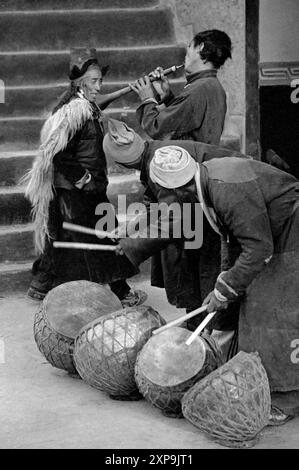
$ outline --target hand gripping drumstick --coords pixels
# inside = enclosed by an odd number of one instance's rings
[[[195,339],[201,332],[212,319],[215,315],[218,312],[214,311],[216,312],[212,312],[209,314],[207,316],[197,328],[190,336],[186,342],[184,343],[188,346],[190,346]]]
[[[177,319],[170,322],[162,327],[158,328],[159,329],[154,330],[152,334],[155,335],[172,327],[180,324],[187,320],[192,318],[197,315],[206,311],[207,309],[207,305],[205,305],[187,314],[185,314]]]
[[[67,230],[73,231],[81,233],[88,234],[96,236],[100,238],[109,238],[113,239],[117,237],[111,235],[111,233],[100,230],[94,229],[87,227],[70,223],[66,222],[63,222],[63,228]]]
[[[56,248],[78,249],[90,250],[105,251],[116,251],[117,247],[117,246],[110,245],[92,244],[87,243],[67,242],[54,242],[53,245]]]

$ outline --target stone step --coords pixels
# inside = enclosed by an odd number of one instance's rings
[[[4,152],[0,153],[0,187],[14,186],[18,184],[20,179],[32,166],[33,161],[38,151],[28,151],[18,151]],[[129,170],[114,163],[109,157],[107,161],[109,175],[121,175],[132,174],[135,170]],[[235,150],[240,150],[240,142],[238,136],[223,135],[221,142],[221,146]]]
[[[1,246],[0,255],[0,263],[15,262],[23,261],[25,259],[34,258],[33,230],[33,226],[30,224],[26,225],[20,225],[0,226],[0,242]]]
[[[34,258],[15,263],[0,263],[0,297],[23,294],[26,293],[30,284],[32,277],[31,271]],[[140,272],[135,277],[129,278],[128,283],[138,289],[138,283],[149,279],[150,275],[150,258],[143,263],[139,267]]]
[[[28,116],[28,117],[0,118],[0,152],[7,152],[9,153],[23,151],[21,152],[28,151],[37,150],[39,143],[40,131],[45,119]],[[104,112],[105,116],[124,121],[131,127],[135,129],[142,136],[147,137],[141,128],[136,118],[135,110],[127,109],[110,108]],[[235,148],[240,149],[240,136],[234,135],[224,135],[221,146],[225,145],[231,148]]]
[[[44,0],[40,1],[34,0],[2,0],[0,3],[0,11],[16,11],[20,10],[24,11],[29,10],[41,10],[70,9],[95,9],[106,8],[135,8],[154,7],[159,3],[158,0]]]
[[[66,83],[68,79],[70,54],[69,56],[69,50],[61,51],[54,51],[8,52],[0,51],[1,69],[1,78],[7,87],[30,85],[48,85],[60,83]],[[140,47],[138,42],[138,47],[134,46],[129,48],[122,47],[118,48],[102,48],[97,50],[99,60],[102,65],[111,65],[105,81],[127,81],[134,80],[147,73],[153,70],[158,66],[169,67],[173,65],[179,65],[184,62],[185,51],[184,47],[172,45],[160,45],[154,46],[150,43],[148,46]],[[178,71],[175,76],[177,77],[182,75],[184,71]]]
[[[27,291],[29,285],[31,280],[31,273],[32,261],[28,260],[23,262],[15,263],[0,263],[0,295],[2,296],[15,295],[19,293],[23,293]]]
[[[154,9],[137,9],[129,10],[125,9],[113,10],[52,10],[44,12],[36,11],[31,11],[10,13],[0,12],[0,49],[6,51],[22,51],[39,50],[41,45],[48,50],[63,50],[84,45],[118,47],[134,46],[137,42],[140,45],[168,44],[175,41],[172,15],[169,8],[156,8]]]
[[[20,179],[32,166],[33,160],[37,152],[16,151],[11,153],[0,153],[0,187],[8,187],[12,186],[17,185]]]
[[[24,187],[0,187],[0,225],[6,226],[12,224],[25,224],[31,222],[31,207],[29,202],[24,195]],[[125,200],[126,206],[133,202],[137,202],[142,201],[143,193],[143,187],[139,180],[139,176],[135,173],[127,175],[112,175],[109,179],[109,183],[107,193],[109,199],[114,206],[118,208],[118,195],[126,196]]]
[[[31,207],[29,202],[24,196],[23,189],[16,187],[0,187],[0,225],[21,224],[25,224],[30,222],[30,217]]]
[[[0,118],[0,152],[23,151],[37,149],[39,144],[40,131],[44,122],[44,119],[40,117],[25,116],[23,117],[18,117]],[[142,132],[135,116],[135,110],[125,110],[123,109],[113,108],[110,110],[105,111],[105,116],[125,121],[129,126],[134,128],[138,132]]]
[[[18,185],[20,180],[31,167],[32,167],[33,161],[38,151],[15,151],[13,152],[4,152],[0,153],[0,187],[9,187],[13,186]],[[117,164],[109,158],[107,162],[108,168],[108,175],[119,175],[132,174],[135,170],[130,170]]]
[[[61,97],[63,93],[67,90],[68,85],[64,83],[64,86],[58,86],[27,87],[7,88],[5,92],[5,102],[0,107],[0,117],[20,117],[28,115],[39,117],[44,117],[46,113],[50,113]],[[139,97],[133,91],[110,103],[109,109],[118,108],[129,108],[136,109],[140,103]],[[117,82],[115,83],[108,83],[102,86],[101,94],[106,94],[127,87],[128,82]],[[184,80],[172,80],[172,89],[176,95],[184,86]]]

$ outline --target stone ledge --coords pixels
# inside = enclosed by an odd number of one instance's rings
[[[118,81],[127,82],[135,79],[153,70],[158,66],[168,67],[174,65],[178,65],[184,62],[184,49],[176,45],[170,44],[163,44],[154,45],[149,42],[144,46],[139,48],[135,44],[131,47],[122,46],[118,48],[113,47],[105,48],[97,48],[97,54],[102,65],[109,64],[110,69],[104,81],[104,86],[107,81]],[[68,75],[69,54],[69,50],[55,50],[16,52],[17,51],[6,52],[0,51],[1,67],[1,77],[9,86],[40,85],[51,85],[51,83],[66,83]],[[174,77],[182,76],[182,72],[178,71]]]
[[[0,225],[6,226],[12,224],[25,224],[31,222],[31,207],[30,202],[24,197],[24,187],[0,187]],[[109,183],[107,193],[112,204],[116,206],[118,199],[118,195],[125,195],[127,206],[133,202],[140,201],[142,200],[144,188],[140,182],[137,174],[133,173],[128,175],[112,175],[109,179]]]
[[[154,7],[160,2],[157,0],[125,0],[125,5],[123,0],[44,0],[40,1],[32,0],[2,0],[0,4],[0,11],[9,11],[24,10],[22,11],[31,10],[40,10],[73,9],[78,8],[83,9],[119,8],[123,9],[132,8],[143,8]]]
[[[146,21],[144,21],[145,11],[137,9],[130,11],[123,9],[111,11],[105,10],[90,11],[84,10],[78,11],[66,10],[58,12],[54,10],[46,13],[40,12],[34,12],[5,14],[0,14],[0,29],[6,33],[1,42],[1,48],[9,51],[38,49],[41,43],[49,50],[68,49],[70,44],[74,47],[79,47],[83,44],[97,44],[113,46],[125,46],[134,45],[137,41],[140,45],[155,44],[168,44],[174,41],[174,33],[170,9],[160,8],[146,10]],[[159,28],[155,27],[159,24]]]

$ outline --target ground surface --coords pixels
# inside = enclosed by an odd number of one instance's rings
[[[171,419],[165,417],[144,400],[136,402],[120,402],[111,400],[107,395],[90,387],[81,380],[72,378],[66,373],[50,366],[40,354],[34,342],[32,331],[33,320],[38,304],[21,295],[10,298],[0,298],[0,346],[5,348],[5,359],[0,365],[0,449],[76,448],[99,449],[211,449],[222,448],[209,439],[184,419]],[[263,432],[257,448],[299,448],[299,418],[277,428],[266,428]],[[149,292],[148,304],[157,309],[168,321],[180,316],[180,311],[168,305],[162,290],[148,287],[149,283],[145,282],[138,286]]]

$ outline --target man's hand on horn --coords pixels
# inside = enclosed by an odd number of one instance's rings
[[[138,94],[140,99],[142,102],[148,99],[156,99],[154,90],[151,82],[149,76],[146,76],[139,79],[134,83],[130,83],[129,85],[134,92]]]
[[[149,76],[154,78],[152,85],[159,97],[161,103],[168,99],[169,96],[171,95],[170,86],[168,79],[164,76],[164,72],[162,67],[157,67]]]

